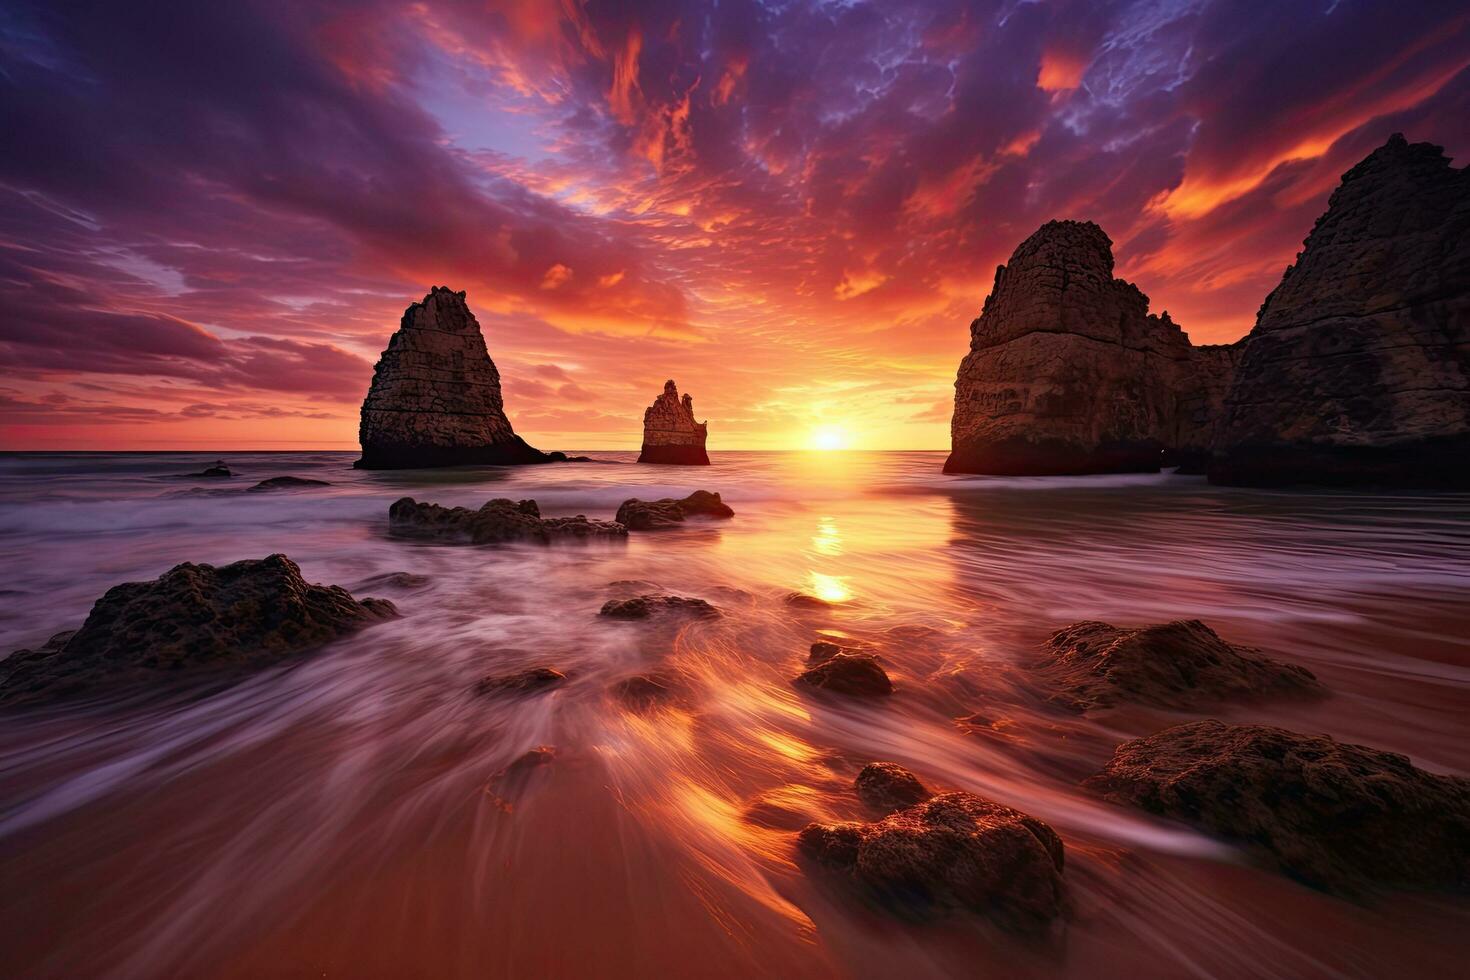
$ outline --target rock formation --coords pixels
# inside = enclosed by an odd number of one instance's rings
[[[1227,643],[1200,621],[1189,620],[1124,630],[1099,621],[1080,622],[1057,632],[1048,639],[1038,673],[1057,691],[1053,698],[1079,711],[1131,702],[1179,709],[1209,702],[1318,697],[1326,691],[1309,670],[1259,655],[1256,651]]]
[[[360,433],[363,454],[356,466],[373,470],[483,464],[515,464],[549,462],[551,458],[526,444],[513,430],[503,408],[499,374],[489,355],[477,320],[466,304],[465,293],[434,286],[422,302],[411,304],[375,368],[372,384],[362,407]]]
[[[620,523],[587,519],[584,515],[558,518],[542,518],[535,500],[512,501],[506,498],[493,498],[477,510],[463,507],[446,507],[404,496],[392,504],[389,511],[389,531],[396,535],[475,544],[485,544],[524,541],[547,543],[554,539],[598,537],[603,538],[625,538],[628,531]]]
[[[1439,147],[1395,136],[1346,173],[1293,265],[1261,307],[1230,391],[1209,472],[1212,482],[1242,485],[1276,485],[1293,483],[1470,486],[1470,168],[1453,169]]]
[[[893,694],[892,681],[874,656],[864,654],[838,653],[803,671],[796,679],[798,683],[826,692],[857,697],[883,697]]]
[[[1065,894],[1063,878],[1064,846],[1055,831],[1039,819],[972,794],[959,792],[932,797],[874,823],[811,823],[798,834],[798,849],[817,863],[845,875],[897,911],[922,918],[960,909],[981,914],[1008,928],[1026,932],[1040,931],[1064,909]]]
[[[635,498],[628,499],[621,504],[616,514],[616,520],[632,530],[653,530],[667,528],[684,522],[687,517],[698,516],[717,518],[733,518],[734,510],[722,502],[719,494],[705,491],[695,491],[683,499],[665,498],[654,501],[645,501]]]
[[[341,587],[307,584],[293,561],[278,553],[261,560],[245,560],[222,566],[183,563],[153,581],[124,583],[106,591],[77,631],[58,634],[37,650],[18,650],[0,662],[0,704],[17,705],[135,691],[178,680],[219,680],[275,664],[396,614],[392,603],[376,599],[356,600]]]
[[[662,593],[641,595],[625,599],[608,600],[600,609],[600,615],[616,619],[648,619],[661,614],[684,614],[699,618],[715,618],[720,616],[719,610],[704,599]]]
[[[673,379],[665,382],[664,391],[645,412],[643,442],[638,462],[645,463],[691,465],[710,465],[706,450],[707,424],[695,421],[692,406],[692,397],[686,393],[681,400]]]
[[[885,814],[895,812],[918,804],[932,795],[912,772],[897,764],[885,762],[873,762],[864,767],[854,781],[854,786],[860,799],[869,807]]]
[[[1222,399],[1233,353],[1216,348],[1194,348],[1170,317],[1149,314],[1147,297],[1132,284],[1114,277],[1111,240],[1091,222],[1051,221],[1018,246],[1007,265],[1000,266],[980,317],[971,326],[971,347],[958,372],[948,472],[1032,475],[1151,471],[1172,460],[1166,450],[1199,457],[1208,448],[1218,402]]]
[[[1271,727],[1227,725],[1215,720],[1178,726],[1119,746],[1105,769],[1084,784],[1115,802],[1130,804],[1262,848],[1290,875],[1320,888],[1353,894],[1367,884],[1463,890],[1470,887],[1470,780],[1425,772],[1401,755]]]

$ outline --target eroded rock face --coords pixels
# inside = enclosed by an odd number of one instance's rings
[[[386,469],[485,464],[514,464],[548,462],[550,457],[526,444],[513,430],[503,408],[499,374],[488,353],[478,322],[466,304],[465,293],[434,286],[422,302],[410,304],[375,369],[373,381],[362,407],[360,433],[363,455],[356,465],[361,468]]]
[[[645,412],[643,441],[638,463],[649,463],[689,465],[710,465],[706,450],[707,424],[695,421],[692,406],[692,396],[685,394],[681,400],[674,381],[670,380],[665,383],[663,392]]]
[[[1157,471],[1174,450],[1201,452],[1213,436],[1212,392],[1225,390],[1218,373],[1229,370],[1231,355],[1192,348],[1185,334],[1167,317],[1148,313],[1148,298],[1133,284],[1114,278],[1110,238],[1092,222],[1052,221],[1017,247],[1008,264],[1000,266],[980,317],[971,325],[971,349],[959,368],[948,472],[1032,475]]]
[[[1209,473],[1212,482],[1241,485],[1279,485],[1291,483],[1470,486],[1470,168],[1453,169],[1440,148],[1427,143],[1409,144],[1398,134],[1346,173],[1296,261],[1262,305],[1229,394]]]
[[[494,498],[477,510],[464,507],[448,507],[404,497],[392,504],[389,511],[389,531],[396,535],[475,544],[487,544],[520,541],[547,543],[555,539],[586,538],[625,538],[628,531],[619,523],[587,519],[584,515],[558,518],[542,518],[535,500],[512,501],[506,498]]]
[[[809,824],[798,836],[798,848],[812,860],[846,875],[894,909],[920,918],[962,909],[987,916],[1002,925],[1022,931],[1042,929],[1063,910],[1065,894],[1063,878],[1064,850],[1062,841],[1050,827],[1039,819],[969,793],[957,792],[934,797],[873,823]]]
[[[693,492],[683,499],[665,498],[654,501],[645,501],[635,498],[624,501],[617,511],[616,520],[632,530],[654,530],[670,527],[684,522],[687,517],[696,516],[725,519],[734,517],[734,510],[722,502],[719,494],[701,490]]]
[[[158,684],[161,680],[225,678],[273,665],[396,614],[393,604],[377,599],[356,600],[341,587],[306,584],[296,564],[280,553],[264,559],[238,561],[221,567],[184,562],[152,581],[123,583],[107,591],[95,604],[80,630],[59,634],[38,650],[19,650],[0,662],[0,704],[21,705],[131,691]]]
[[[1046,642],[1038,672],[1056,692],[1055,699],[1079,711],[1133,702],[1180,709],[1209,702],[1318,697],[1327,692],[1307,669],[1267,658],[1252,650],[1225,642],[1205,624],[1191,619],[1130,630],[1095,621],[1077,623],[1053,634]]]
[[[1401,755],[1271,727],[1227,725],[1213,720],[1178,726],[1119,746],[1107,766],[1084,785],[1115,802],[1136,806],[1264,849],[1285,872],[1313,886],[1352,894],[1367,885],[1463,890],[1470,886],[1470,780],[1425,772]]]

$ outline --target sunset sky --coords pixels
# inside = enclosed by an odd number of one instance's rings
[[[1442,144],[1461,166],[1470,155],[1470,10],[1463,2],[1324,0],[1081,2],[464,2],[8,3],[0,19],[0,449],[352,449],[371,368],[406,306],[436,284],[466,290],[504,380],[506,406],[516,430],[542,449],[636,448],[643,409],[672,377],[710,423],[710,448],[946,448],[955,369],[998,262],[1048,218],[1095,219],[1115,241],[1119,275],[1134,281],[1199,343],[1236,340],[1299,247],[1342,172],[1394,132]]]

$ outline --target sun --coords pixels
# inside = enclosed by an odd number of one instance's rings
[[[842,426],[834,425],[826,425],[814,429],[810,435],[810,448],[817,450],[839,450],[848,448],[851,443],[847,432]]]

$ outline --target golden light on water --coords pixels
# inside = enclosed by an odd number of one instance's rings
[[[846,602],[852,598],[852,592],[846,583],[846,577],[830,575],[811,570],[808,577],[809,587],[809,593],[826,602],[835,603]]]

